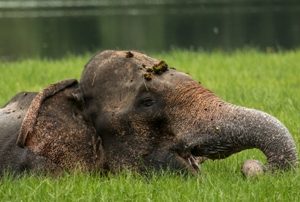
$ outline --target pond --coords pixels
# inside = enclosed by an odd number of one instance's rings
[[[300,48],[300,1],[252,1],[248,0],[230,1],[219,0],[205,1],[192,1],[160,0],[149,1],[145,0],[109,1],[79,1],[29,1],[0,1],[0,60],[11,60],[30,57],[59,58],[69,54],[81,54],[87,52],[106,49],[131,49],[155,52],[167,51],[174,48],[211,51],[216,50],[230,51],[247,47],[252,47],[268,51],[286,50]]]

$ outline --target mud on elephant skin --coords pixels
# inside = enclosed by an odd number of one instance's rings
[[[251,148],[259,148],[266,156],[268,162],[265,169],[289,169],[297,164],[297,154],[294,140],[284,125],[275,118],[263,112],[230,104],[224,101],[185,74],[168,67],[166,63],[138,52],[118,51],[105,51],[96,55],[88,62],[83,71],[80,81],[68,80],[51,85],[37,94],[32,94],[27,104],[23,104],[25,98],[18,98],[11,102],[15,105],[8,104],[0,110],[0,155],[2,160],[0,169],[25,170],[33,170],[53,172],[65,170],[81,169],[87,171],[104,171],[117,172],[123,169],[128,169],[141,172],[151,169],[168,169],[181,172],[196,173],[199,169],[198,165],[204,158],[215,159],[221,159],[243,150]],[[13,107],[16,112],[21,113],[21,117],[5,113]]]

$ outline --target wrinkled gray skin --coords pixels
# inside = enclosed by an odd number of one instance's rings
[[[55,165],[48,161],[47,158],[37,155],[27,148],[23,148],[19,147],[16,143],[20,128],[25,115],[32,100],[36,95],[36,93],[22,92],[11,99],[0,111],[0,175],[4,171],[9,170],[15,173],[20,173],[28,170],[32,170],[40,172],[52,169]]]
[[[85,67],[79,84],[74,95],[80,103],[80,110],[74,116],[81,116],[96,133],[101,140],[101,161],[96,167],[100,170],[115,172],[124,169],[129,169],[142,172],[149,169],[168,169],[182,172],[195,173],[199,170],[197,164],[200,158],[222,159],[245,149],[256,148],[260,149],[267,157],[267,169],[289,169],[297,164],[297,154],[294,141],[286,127],[275,118],[263,112],[234,105],[225,102],[187,75],[170,68],[166,71],[153,72],[153,66],[160,68],[165,65],[159,61],[137,52],[115,51],[105,51],[94,56]],[[17,111],[16,115],[8,115],[4,112],[10,104],[0,110],[0,150],[1,162],[2,170],[8,166],[18,170],[22,162],[29,158],[37,159],[41,157],[55,161],[51,156],[41,152],[33,146],[38,140],[26,141],[20,144],[23,148],[17,147],[15,143],[23,117],[33,94],[26,98],[19,97],[13,108]],[[55,162],[63,168],[66,163]],[[42,160],[38,165],[43,168],[44,163]],[[62,123],[67,125],[72,120]],[[20,113],[22,118],[16,118]],[[22,105],[22,111],[18,107]],[[95,164],[89,167],[95,168]],[[32,169],[29,165],[27,169]]]

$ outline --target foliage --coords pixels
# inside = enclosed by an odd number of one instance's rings
[[[56,178],[29,175],[17,178],[6,175],[0,182],[0,200],[5,201],[121,201],[254,201],[298,201],[300,197],[299,189],[300,185],[300,178],[299,169],[283,173],[268,174],[252,179],[245,179],[240,172],[240,167],[243,161],[250,158],[265,160],[264,156],[258,150],[248,150],[221,161],[207,161],[202,166],[202,172],[197,176],[182,176],[169,173],[151,174],[147,177],[127,172],[116,175],[101,176],[94,174],[84,174],[80,173],[68,174]],[[300,51],[294,51],[274,53],[264,53],[253,50],[245,50],[232,53],[216,52],[194,52],[178,50],[152,55],[167,62],[169,66],[188,73],[195,79],[224,99],[232,103],[263,110],[275,116],[285,124],[296,139],[298,146],[300,142],[300,119],[299,115],[300,109]],[[1,77],[0,82],[0,105],[2,105],[17,92],[26,90],[37,91],[48,84],[67,78],[79,78],[84,64],[89,60],[90,54],[78,57],[70,56],[60,60],[25,60],[17,62],[5,63],[0,64]]]

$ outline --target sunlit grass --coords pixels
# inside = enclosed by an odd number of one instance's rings
[[[299,169],[283,173],[269,174],[253,179],[245,179],[240,172],[240,167],[244,160],[251,158],[265,160],[262,154],[256,150],[249,150],[220,161],[208,161],[203,164],[201,174],[197,176],[180,176],[168,173],[150,175],[146,177],[126,172],[118,175],[102,176],[94,174],[66,174],[57,178],[30,176],[15,178],[7,176],[0,180],[0,201],[300,201],[300,178]],[[263,110],[275,116],[285,124],[293,135],[299,149],[300,134],[300,51],[295,51],[275,53],[263,53],[253,50],[238,51],[233,53],[214,52],[210,53],[182,51],[178,50],[166,53],[157,54],[153,56],[163,59],[171,66],[188,73],[195,79],[224,99],[232,103]],[[58,61],[48,60],[29,60],[7,63],[0,63],[0,105],[4,104],[11,96],[20,91],[37,91],[49,84],[67,78],[79,78],[84,65],[92,54],[79,57],[70,56]]]
[[[1,201],[171,201],[251,201],[255,200],[260,201],[298,201],[300,196],[299,193],[299,174],[295,172],[280,173],[271,175],[267,175],[252,179],[246,179],[237,173],[227,173],[228,169],[223,169],[223,165],[220,165],[219,169],[213,169],[213,165],[209,165],[210,169],[203,169],[203,173],[198,176],[182,176],[169,173],[151,175],[147,177],[127,172],[116,175],[102,176],[91,174],[83,174],[79,173],[73,174],[66,174],[57,178],[30,176],[24,176],[20,178],[15,178],[7,176],[1,180],[0,191],[0,195]]]

